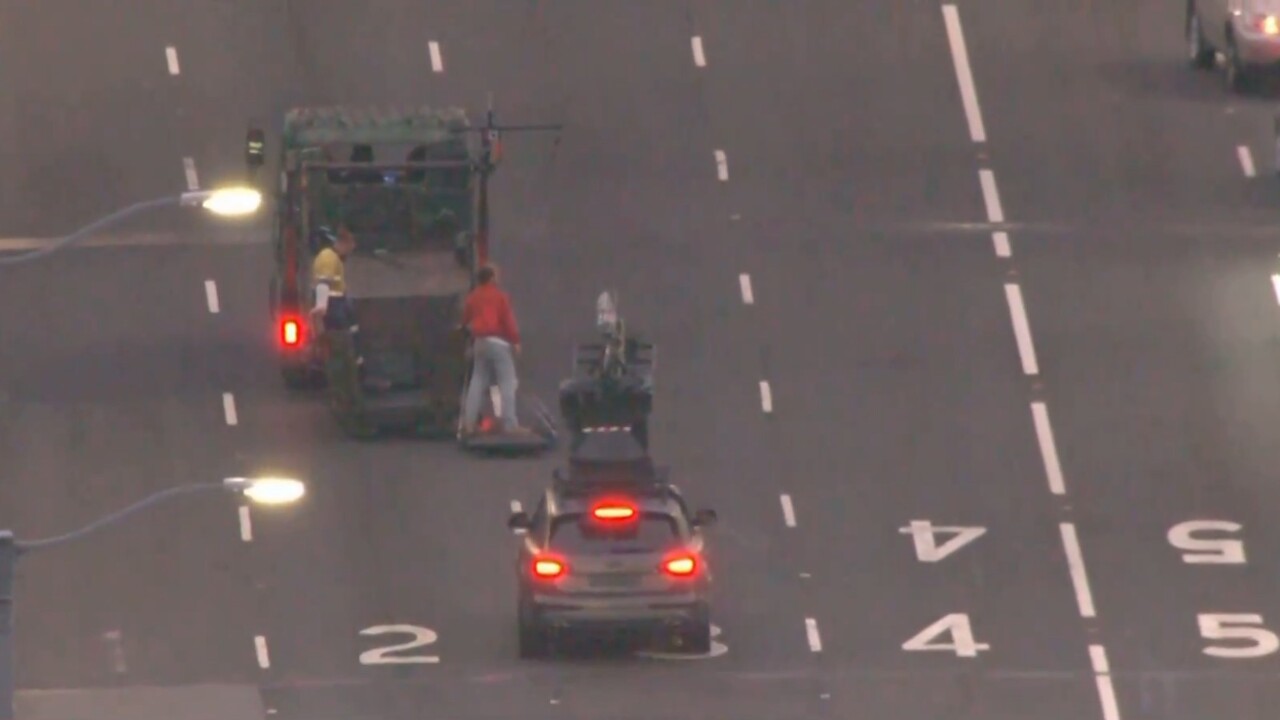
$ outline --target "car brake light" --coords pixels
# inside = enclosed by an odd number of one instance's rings
[[[637,512],[635,507],[626,503],[614,502],[606,502],[595,506],[592,510],[592,515],[595,519],[605,521],[614,521],[629,520],[635,517]]]
[[[295,346],[299,344],[301,340],[301,326],[297,319],[290,318],[283,321],[281,327],[281,339],[283,344],[287,346]]]
[[[1268,35],[1275,35],[1280,34],[1280,19],[1273,15],[1253,15],[1250,19],[1250,23],[1255,31]]]
[[[535,576],[545,579],[553,579],[562,576],[566,570],[565,564],[553,558],[536,558],[533,564],[533,572]]]
[[[679,577],[687,577],[692,575],[698,570],[698,563],[695,557],[690,554],[680,554],[669,558],[663,564],[663,570],[671,575]]]

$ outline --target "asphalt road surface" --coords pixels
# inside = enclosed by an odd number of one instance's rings
[[[312,491],[300,508],[249,512],[220,497],[192,498],[81,543],[23,560],[17,597],[22,716],[316,720],[454,718],[1161,718],[1271,719],[1280,700],[1280,535],[1270,520],[1280,503],[1280,293],[1272,123],[1276,87],[1242,99],[1184,63],[1181,9],[1167,2],[965,2],[494,0],[133,1],[126,13],[103,2],[0,2],[0,251],[31,247],[135,200],[240,179],[244,128],[299,104],[433,103],[482,111],[491,92],[505,122],[565,122],[562,137],[512,136],[494,187],[495,250],[527,334],[522,385],[548,401],[591,321],[596,292],[616,287],[628,319],[661,346],[654,449],[695,503],[717,508],[717,648],[705,659],[592,655],[528,663],[516,659],[510,506],[533,501],[554,462],[468,460],[450,444],[345,440],[318,399],[285,392],[272,361],[266,226],[161,212],[87,246],[0,273],[0,517],[23,538],[55,534],[170,484],[276,471],[304,478]]]

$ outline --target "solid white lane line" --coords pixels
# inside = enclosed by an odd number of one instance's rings
[[[1238,157],[1244,174],[1247,178],[1251,178],[1255,177],[1255,169],[1250,150],[1247,146],[1238,146],[1237,151]]]
[[[773,404],[770,385],[769,385],[768,381],[761,380],[759,384],[760,390],[762,409],[764,413],[771,413],[773,408]]]
[[[979,178],[989,222],[996,223],[1004,223],[1004,216],[994,173],[988,169],[979,169]]]
[[[1277,299],[1277,303],[1280,304],[1280,274],[1273,274],[1271,277],[1272,282],[1274,291]]]
[[[1073,523],[1061,523],[1060,526],[1065,553],[1067,557],[1069,570],[1078,606],[1082,617],[1087,618],[1094,618],[1096,614],[1083,557],[1079,543],[1076,528]]]
[[[1005,288],[1006,299],[1009,306],[1017,345],[1024,373],[1028,375],[1038,375],[1038,367],[1032,335],[1021,291],[1019,285],[1006,283]]]
[[[1007,232],[1002,231],[993,233],[993,243],[995,247],[995,251],[998,257],[1006,258],[1011,256],[1011,247]]]
[[[726,153],[722,150],[715,150],[714,155],[717,167],[717,176],[720,181],[728,181],[728,176],[727,158]]]
[[[242,541],[249,542],[253,541],[252,526],[249,506],[245,505],[241,505],[238,509],[240,532]]]
[[[706,67],[706,62],[701,36],[693,36],[691,42],[693,55],[696,66],[701,67]]]
[[[184,171],[189,191],[195,191],[199,189],[199,184],[195,164],[193,158],[187,157],[183,159]]]
[[[176,48],[173,46],[167,46],[165,51],[168,70],[169,74],[175,76],[180,74],[180,68]]]
[[[789,494],[780,494],[780,500],[785,523],[787,527],[796,527],[796,522],[795,513],[792,500]]]
[[[1105,648],[1100,645],[1089,645],[1089,651],[1092,665],[1096,675],[1095,679],[1103,714],[1103,720],[1120,720],[1121,716],[1110,672]]]
[[[966,117],[973,142],[986,142],[985,130],[970,65],[958,10],[955,5],[943,5],[942,9],[955,70],[960,89]]]
[[[210,313],[217,314],[220,312],[220,307],[215,280],[209,279],[205,281],[205,288],[207,304]]]
[[[749,305],[754,304],[754,296],[750,276],[743,272],[739,277],[741,294],[744,304]]]
[[[822,644],[816,620],[812,618],[806,618],[805,621],[807,640],[810,648],[812,652],[822,652]]]
[[[1065,485],[1046,405],[1042,402],[1033,402],[1031,406],[1036,433],[1051,492],[1057,495],[1065,495]]]
[[[429,41],[429,51],[431,59],[432,68],[435,73],[443,73],[443,64],[441,50],[437,41]]]
[[[261,669],[265,669],[270,668],[270,663],[267,642],[264,636],[259,635],[254,637],[255,649],[258,663]]]
[[[235,401],[232,393],[223,393],[222,399],[223,401],[224,417],[227,425],[234,426],[238,424]]]

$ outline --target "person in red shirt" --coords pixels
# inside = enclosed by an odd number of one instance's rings
[[[494,266],[486,264],[477,275],[478,285],[468,296],[464,306],[462,323],[472,337],[473,368],[463,411],[463,434],[474,434],[484,399],[492,385],[498,385],[501,410],[499,416],[504,432],[517,432],[521,430],[516,417],[516,392],[518,385],[514,358],[520,354],[520,335],[509,297],[497,284],[498,272]]]

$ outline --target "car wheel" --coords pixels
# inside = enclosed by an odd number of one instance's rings
[[[522,609],[519,613],[518,628],[519,654],[521,659],[540,659],[546,657],[549,652],[549,638],[545,628]]]
[[[1215,60],[1215,51],[1206,41],[1194,2],[1190,2],[1188,6],[1186,24],[1188,55],[1189,61],[1193,67],[1201,69],[1208,69],[1213,67]]]
[[[1239,94],[1243,94],[1248,90],[1250,78],[1248,71],[1241,61],[1236,44],[1234,39],[1229,37],[1227,42],[1226,63],[1226,84],[1229,91]]]
[[[700,621],[687,628],[682,639],[682,644],[691,654],[705,655],[710,653],[712,644],[711,623],[707,621]]]

